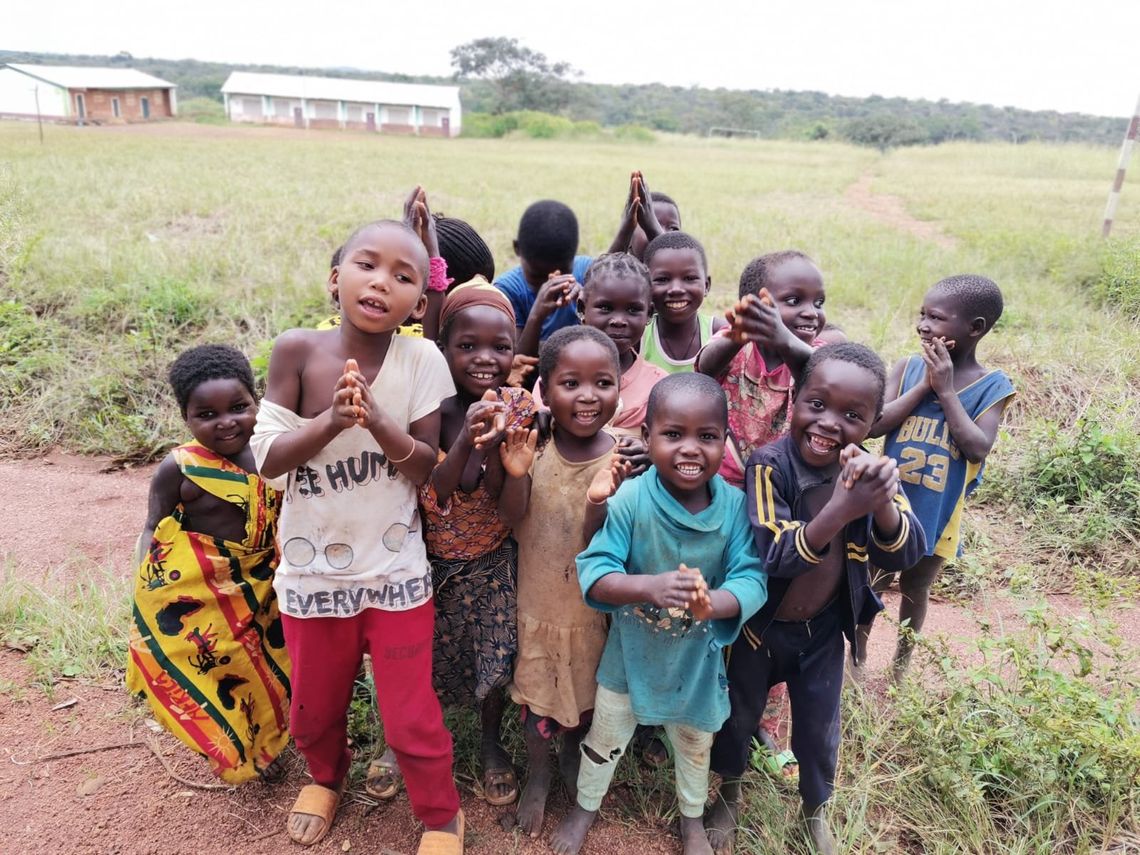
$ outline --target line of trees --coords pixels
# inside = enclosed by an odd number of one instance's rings
[[[959,140],[1078,142],[1117,145],[1124,129],[1124,119],[983,105],[874,96],[857,98],[807,91],[703,89],[661,85],[608,85],[575,81],[578,72],[567,62],[555,62],[509,38],[483,38],[461,45],[450,51],[455,78],[400,75],[347,68],[316,69],[259,65],[231,65],[198,61],[136,58],[124,53],[112,57],[0,51],[0,62],[32,62],[89,65],[122,65],[136,68],[179,84],[180,101],[199,96],[221,101],[220,88],[231,70],[239,70],[459,85],[465,111],[496,114],[520,110],[535,110],[608,126],[639,124],[659,131],[704,134],[713,126],[755,131],[761,137],[816,139],[838,138],[881,148]]]

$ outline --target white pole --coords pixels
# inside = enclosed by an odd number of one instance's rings
[[[1127,130],[1122,146],[1115,178],[1107,202],[1102,229],[1102,237],[1108,237],[1112,227],[1118,203],[1126,170],[1130,160],[1132,150],[1140,125],[1140,99],[1139,97]]]

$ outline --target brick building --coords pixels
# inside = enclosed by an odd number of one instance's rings
[[[461,126],[461,110],[458,87],[318,77],[255,73],[234,71],[222,87],[226,113],[231,121],[280,124],[304,128],[350,128],[380,132],[440,136],[457,136]]]
[[[45,119],[79,124],[146,121],[174,117],[177,109],[176,85],[134,69],[69,66],[54,66],[10,63],[0,65],[0,117],[33,118],[39,116]]]

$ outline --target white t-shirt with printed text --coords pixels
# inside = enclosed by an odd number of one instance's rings
[[[432,597],[431,571],[423,541],[416,486],[393,466],[369,430],[355,426],[344,430],[307,463],[267,483],[285,493],[277,531],[281,557],[274,584],[282,613],[294,617],[352,617],[368,607],[398,612],[420,606]],[[456,393],[445,359],[431,341],[393,335],[385,360],[371,388],[375,402],[403,428],[438,409],[442,401]],[[263,400],[250,446],[261,467],[275,438],[298,428],[310,421],[281,406]]]

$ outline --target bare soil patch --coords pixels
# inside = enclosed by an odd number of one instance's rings
[[[902,199],[893,195],[872,192],[873,175],[865,173],[844,192],[844,199],[849,203],[874,220],[923,240],[931,242],[944,249],[954,249],[957,245],[957,240],[945,232],[937,222],[917,219],[908,212]]]

